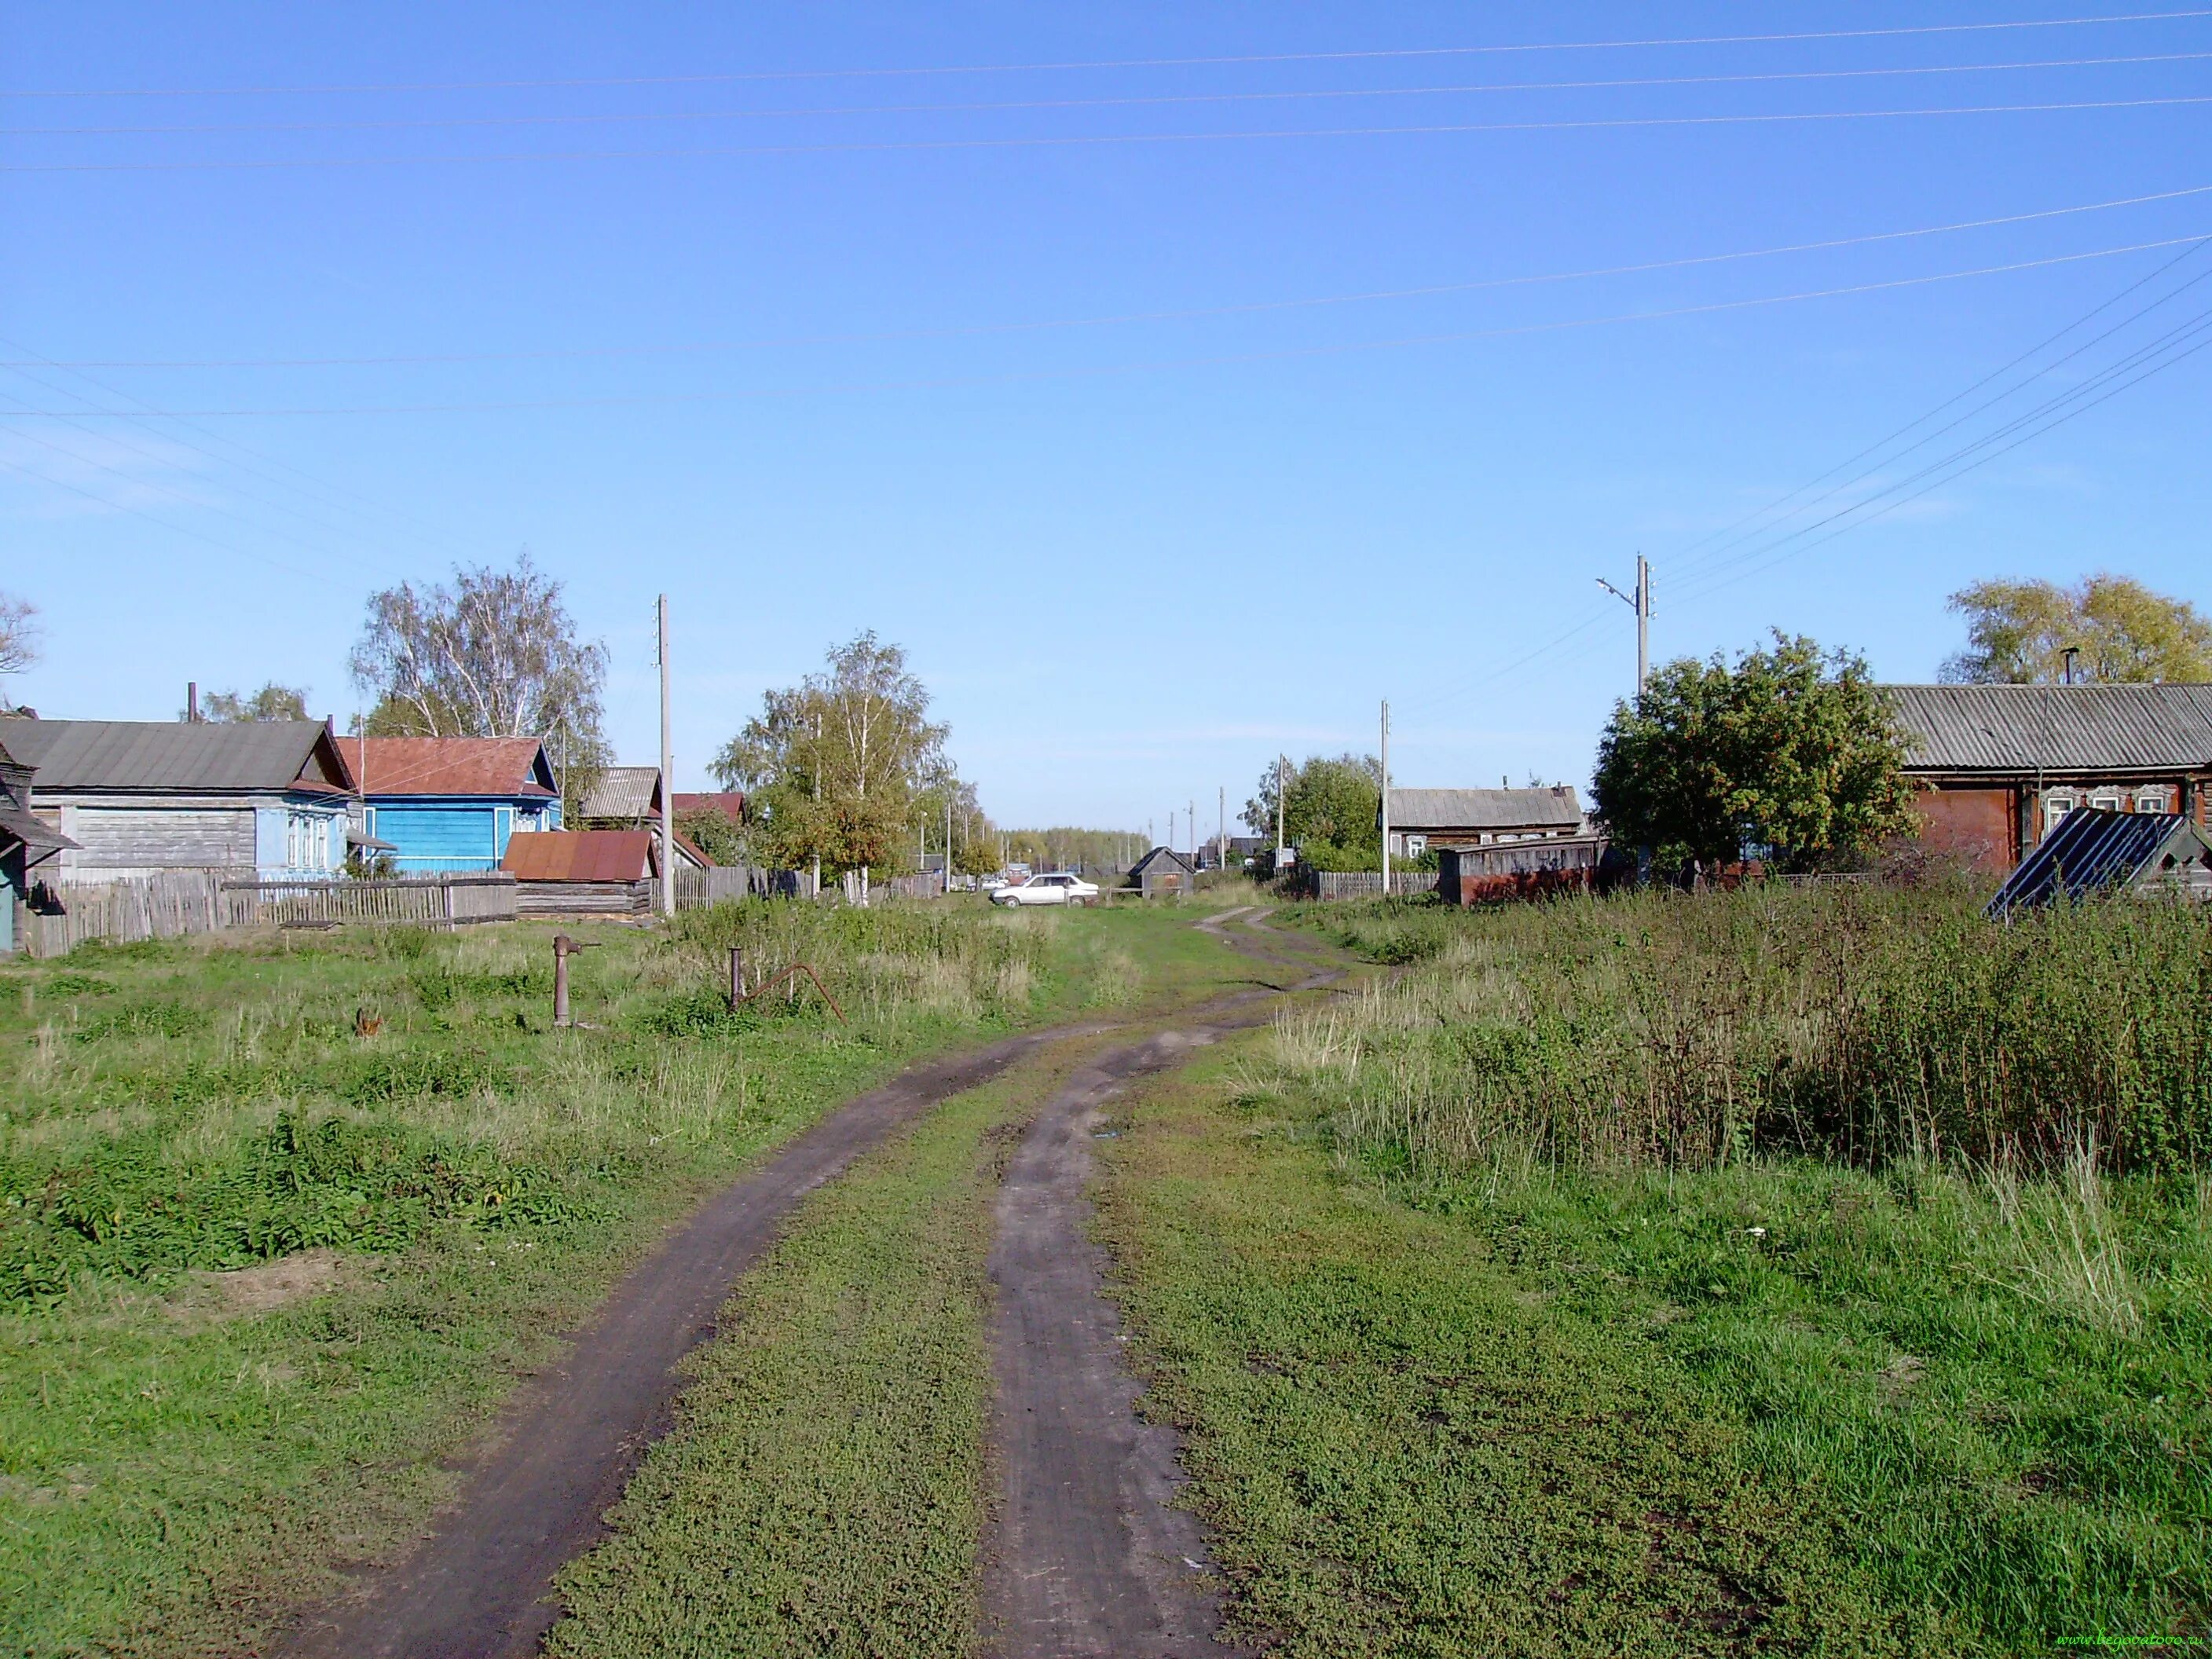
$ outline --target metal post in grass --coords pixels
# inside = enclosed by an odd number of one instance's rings
[[[568,957],[592,946],[559,933],[553,939],[555,957],[554,1005],[554,1024],[556,1027],[568,1027],[574,1024],[570,1013],[568,971]]]

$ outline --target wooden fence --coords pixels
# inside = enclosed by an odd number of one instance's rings
[[[34,958],[60,956],[88,941],[131,942],[252,926],[320,926],[341,923],[398,923],[446,927],[514,919],[515,880],[501,872],[322,882],[261,882],[222,870],[185,870],[102,884],[64,884],[35,888],[33,903],[18,908],[20,947]]]
[[[1379,897],[1383,895],[1383,875],[1377,872],[1307,872],[1310,896],[1323,902]],[[1389,878],[1389,896],[1395,897],[1414,896],[1435,891],[1438,879],[1435,871],[1393,871]]]

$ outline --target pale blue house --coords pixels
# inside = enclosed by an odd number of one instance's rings
[[[341,744],[360,793],[356,837],[385,843],[399,874],[493,870],[498,868],[514,836],[562,828],[562,805],[558,787],[543,741],[532,738],[348,738]]]

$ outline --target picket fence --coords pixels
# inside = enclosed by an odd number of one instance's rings
[[[402,924],[447,927],[514,919],[515,879],[501,872],[319,882],[263,882],[222,870],[185,870],[106,883],[67,883],[35,889],[32,903],[19,908],[19,946],[34,957],[55,957],[92,940],[125,943],[253,926],[316,927],[341,923]]]

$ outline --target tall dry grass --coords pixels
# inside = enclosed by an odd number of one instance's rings
[[[1984,920],[1969,890],[1778,887],[1723,895],[1642,894],[1472,914],[1377,905],[1310,919],[1370,956],[1415,964],[1395,983],[1283,1017],[1275,1036],[1279,1063],[1341,1098],[1338,1131],[1350,1141],[1449,1164],[1480,1164],[1503,1146],[1534,1146],[1545,1158],[1595,1167],[1709,1166],[1760,1147],[1796,1149],[1869,1164],[1913,1155],[2014,1160],[2057,1169],[2085,1144],[2109,1170],[2202,1164],[2212,1152],[2212,915],[2180,903],[2115,902],[2072,907],[1999,927]]]

